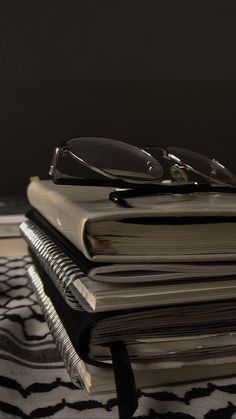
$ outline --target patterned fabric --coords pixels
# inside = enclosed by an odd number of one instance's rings
[[[0,419],[7,418],[59,418],[68,419],[72,418],[89,419],[118,418],[117,402],[115,394],[89,395],[84,391],[74,386],[70,381],[68,374],[61,361],[60,356],[53,342],[49,331],[26,276],[26,268],[30,261],[29,257],[22,258],[0,258],[0,359]],[[139,407],[136,413],[135,418],[166,419],[236,419],[236,377],[211,382],[183,385],[139,391]]]

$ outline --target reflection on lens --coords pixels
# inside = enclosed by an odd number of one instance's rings
[[[163,173],[162,167],[155,158],[145,151],[135,146],[123,142],[110,139],[91,137],[86,137],[82,138],[78,138],[67,141],[65,145],[77,159],[91,167],[96,171],[103,171],[109,176],[122,179],[126,179],[130,182],[145,181],[151,181],[156,180],[162,177]]]
[[[168,151],[174,161],[179,162],[180,159],[183,164],[190,166],[194,171],[203,176],[203,177],[216,182],[221,182],[227,185],[236,186],[236,176],[235,176],[221,164],[217,160],[209,158],[199,153],[192,151],[176,147],[168,147]]]

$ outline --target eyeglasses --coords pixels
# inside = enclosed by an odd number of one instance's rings
[[[92,137],[85,137],[68,140],[55,149],[49,173],[52,177],[54,182],[58,184],[108,186],[126,189],[122,191],[115,191],[110,193],[109,198],[114,202],[122,206],[128,207],[132,206],[125,200],[130,197],[161,193],[187,193],[201,191],[219,191],[236,192],[236,177],[219,162],[193,151],[177,147],[164,148],[153,145],[141,148],[117,140]]]

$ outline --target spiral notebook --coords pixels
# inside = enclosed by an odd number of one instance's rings
[[[39,302],[42,308],[47,322],[58,346],[65,364],[74,382],[80,382],[84,380],[84,385],[87,391],[91,392],[113,390],[115,389],[114,378],[112,373],[111,362],[106,364],[92,361],[87,362],[83,360],[84,355],[80,356],[77,352],[81,342],[75,343],[75,339],[71,335],[71,329],[68,333],[65,328],[65,322],[61,320],[62,311],[65,306],[63,305],[59,313],[56,309],[49,295],[51,292],[55,293],[57,299],[58,297],[57,292],[52,288],[50,292],[47,284],[45,288],[46,280],[41,271],[40,275],[38,266],[31,265],[28,270],[28,274]],[[215,364],[217,366],[229,363],[229,364],[236,363],[235,349],[232,348],[236,343],[236,338],[232,346],[233,338],[228,346],[228,354],[224,354],[224,349],[222,336],[224,335],[218,331],[219,335],[218,340],[219,345],[218,350],[221,344],[221,351],[218,357],[210,357],[196,358],[196,360],[176,362],[169,359],[169,362],[157,362],[143,363],[139,360],[134,361],[132,365],[138,380],[138,385],[147,386],[151,386],[162,382],[158,374],[149,376],[150,371],[167,369],[171,376],[167,375],[163,382],[169,382],[173,382],[172,369],[176,371],[179,369],[184,372],[183,367],[186,367],[186,373],[195,367],[199,366],[201,371],[199,378],[206,376],[201,370],[201,366],[204,365],[208,368]],[[107,381],[107,386],[100,388],[98,382],[100,378],[105,380],[102,384]],[[89,385],[89,380],[86,375],[95,377],[95,381]],[[225,337],[229,335],[228,331],[227,320],[225,320]],[[174,341],[174,331],[168,335],[173,338],[169,342]],[[166,337],[164,334],[159,341],[159,347],[161,341],[163,342]],[[154,338],[149,340],[149,346],[151,345],[151,341],[155,342]],[[189,339],[193,339],[193,329],[191,334]],[[178,377],[177,381],[181,380],[181,373]],[[193,379],[198,375],[194,372]],[[209,331],[205,338],[209,338]],[[187,374],[182,374],[185,379]],[[236,331],[230,335],[236,335]],[[203,339],[202,333],[199,339]],[[196,340],[199,335],[195,335]],[[211,351],[215,355],[216,351]],[[232,351],[230,357],[229,351]],[[55,295],[53,299],[55,303]],[[172,355],[172,359],[176,358]],[[172,379],[168,381],[168,377]],[[72,369],[76,366],[75,370]],[[162,377],[164,377],[164,371]]]
[[[84,258],[80,258],[79,252],[74,252],[73,246],[65,244],[63,240],[47,222],[42,222],[42,216],[35,216],[35,211],[27,215],[32,219],[27,221],[20,226],[23,235],[35,254],[41,261],[45,269],[54,280],[57,286],[63,287],[65,294],[72,305],[82,306],[85,310],[93,312],[112,310],[117,310],[175,304],[194,302],[224,300],[236,298],[236,283],[233,275],[226,276],[227,272],[227,266],[223,267],[218,266],[218,273],[225,276],[220,276],[205,278],[182,278],[171,281],[167,280],[158,282],[126,283],[109,283],[93,280],[87,276]]]
[[[117,390],[119,410],[125,412],[119,418],[126,418],[127,408],[127,401],[132,412],[136,409],[137,405],[135,382],[142,387],[185,380],[232,374],[236,364],[235,350],[236,344],[236,324],[235,301],[197,304],[128,311],[123,311],[103,313],[89,313],[68,304],[66,298],[61,297],[65,292],[62,286],[55,286],[55,281],[59,282],[62,278],[52,279],[43,268],[44,260],[36,257],[30,248],[35,266],[30,266],[29,275],[36,294],[73,382],[77,383],[80,379],[88,392],[99,391]]]
[[[72,381],[76,385],[81,384],[89,393],[109,391],[114,391],[120,385],[118,397],[118,404],[120,413],[120,418],[126,418],[128,410],[131,417],[137,406],[137,402],[134,391],[132,392],[129,387],[131,381],[128,373],[127,366],[122,372],[122,364],[120,370],[120,364],[114,366],[114,358],[112,368],[111,364],[104,368],[99,367],[86,362],[81,358],[74,346],[73,339],[66,329],[64,323],[54,305],[52,299],[57,292],[54,288],[50,296],[49,288],[47,284],[48,279],[46,273],[35,268],[32,264],[27,271],[33,288],[44,315]],[[217,357],[209,357],[193,362],[186,362],[178,364],[174,363],[164,363],[150,364],[138,362],[132,364],[133,373],[137,387],[150,387],[173,383],[207,379],[232,375],[236,373],[236,357],[234,351],[231,356],[222,353]],[[116,369],[116,375],[121,374],[119,383],[114,378],[113,368]],[[121,354],[118,353],[118,359],[122,358]]]
[[[54,299],[57,294],[60,303],[56,299],[53,304],[57,304],[59,314],[63,317],[68,329],[71,329],[72,340],[82,358],[99,366],[101,362],[111,362],[111,357],[108,344],[120,340],[126,344],[129,356],[132,361],[139,360],[151,361],[152,365],[171,362],[179,366],[190,360],[195,361],[208,357],[234,353],[236,346],[236,315],[235,300],[227,301],[180,305],[117,311],[113,311],[101,313],[87,313],[80,305],[72,304],[65,292],[66,276],[61,276],[57,269],[57,274],[51,275],[51,271],[47,267],[47,274],[44,270],[45,260],[33,252],[34,248],[30,247],[34,262],[43,274],[45,283],[44,287],[48,288]],[[63,287],[59,282],[64,282]]]

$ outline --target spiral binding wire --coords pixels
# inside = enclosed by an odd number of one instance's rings
[[[84,311],[84,309],[74,296],[70,289],[70,285],[77,279],[82,279],[87,277],[84,274],[79,268],[40,228],[30,221],[28,220],[20,225],[20,229],[26,241],[36,256],[41,262],[44,268],[63,297],[70,306],[75,310]]]
[[[51,301],[49,297],[45,294],[43,284],[34,266],[30,265],[28,269],[28,275],[31,281],[33,289],[46,320],[49,327],[50,331],[59,350],[63,361],[74,384],[79,387],[81,386],[86,387],[86,377],[88,373],[86,367],[84,363],[79,357],[73,346],[71,341]]]

